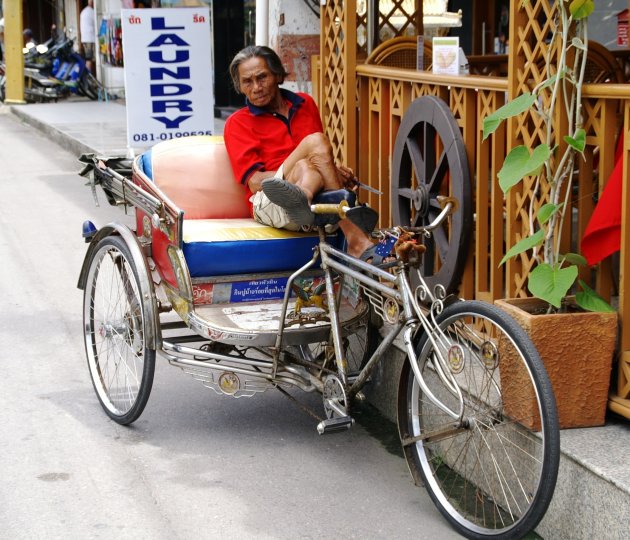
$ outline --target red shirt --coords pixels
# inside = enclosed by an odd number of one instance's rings
[[[263,109],[250,104],[234,113],[228,118],[224,127],[224,140],[233,170],[235,178],[247,188],[248,199],[251,195],[247,182],[252,173],[259,170],[276,171],[306,135],[323,131],[318,109],[313,99],[308,94],[291,92],[285,89],[280,89],[282,96],[290,105],[288,119],[277,113],[270,113]]]

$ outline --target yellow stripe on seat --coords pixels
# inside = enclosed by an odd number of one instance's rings
[[[198,242],[218,242],[248,240],[266,240],[300,238],[317,235],[313,233],[292,232],[287,230],[275,228],[260,224],[252,218],[240,218],[236,219],[206,219],[184,220],[183,231],[183,239],[185,243]]]

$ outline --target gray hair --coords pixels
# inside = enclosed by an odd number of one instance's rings
[[[252,58],[263,58],[271,72],[280,78],[280,85],[288,75],[279,57],[275,51],[268,47],[255,45],[246,47],[237,53],[233,59],[229,67],[230,74],[235,90],[240,93],[239,73],[238,68],[241,63]]]

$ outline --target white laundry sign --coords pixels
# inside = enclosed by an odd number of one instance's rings
[[[147,148],[160,141],[191,135],[212,135],[214,131],[214,107],[212,61],[212,39],[210,13],[208,7],[189,8],[122,9],[123,50],[127,120],[127,139],[129,148]]]

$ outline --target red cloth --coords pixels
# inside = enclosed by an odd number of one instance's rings
[[[302,93],[296,94],[285,89],[281,89],[282,96],[291,104],[288,118],[273,114],[250,104],[232,114],[228,119],[224,127],[224,140],[236,180],[248,188],[247,181],[252,173],[258,170],[276,171],[307,134],[322,132],[323,128],[317,107],[314,101],[309,95]],[[247,188],[248,200],[251,194]]]
[[[623,135],[619,139],[615,153],[615,166],[597,203],[582,238],[581,246],[582,254],[590,265],[596,264],[600,261],[611,255],[621,247],[621,191],[623,187]]]

